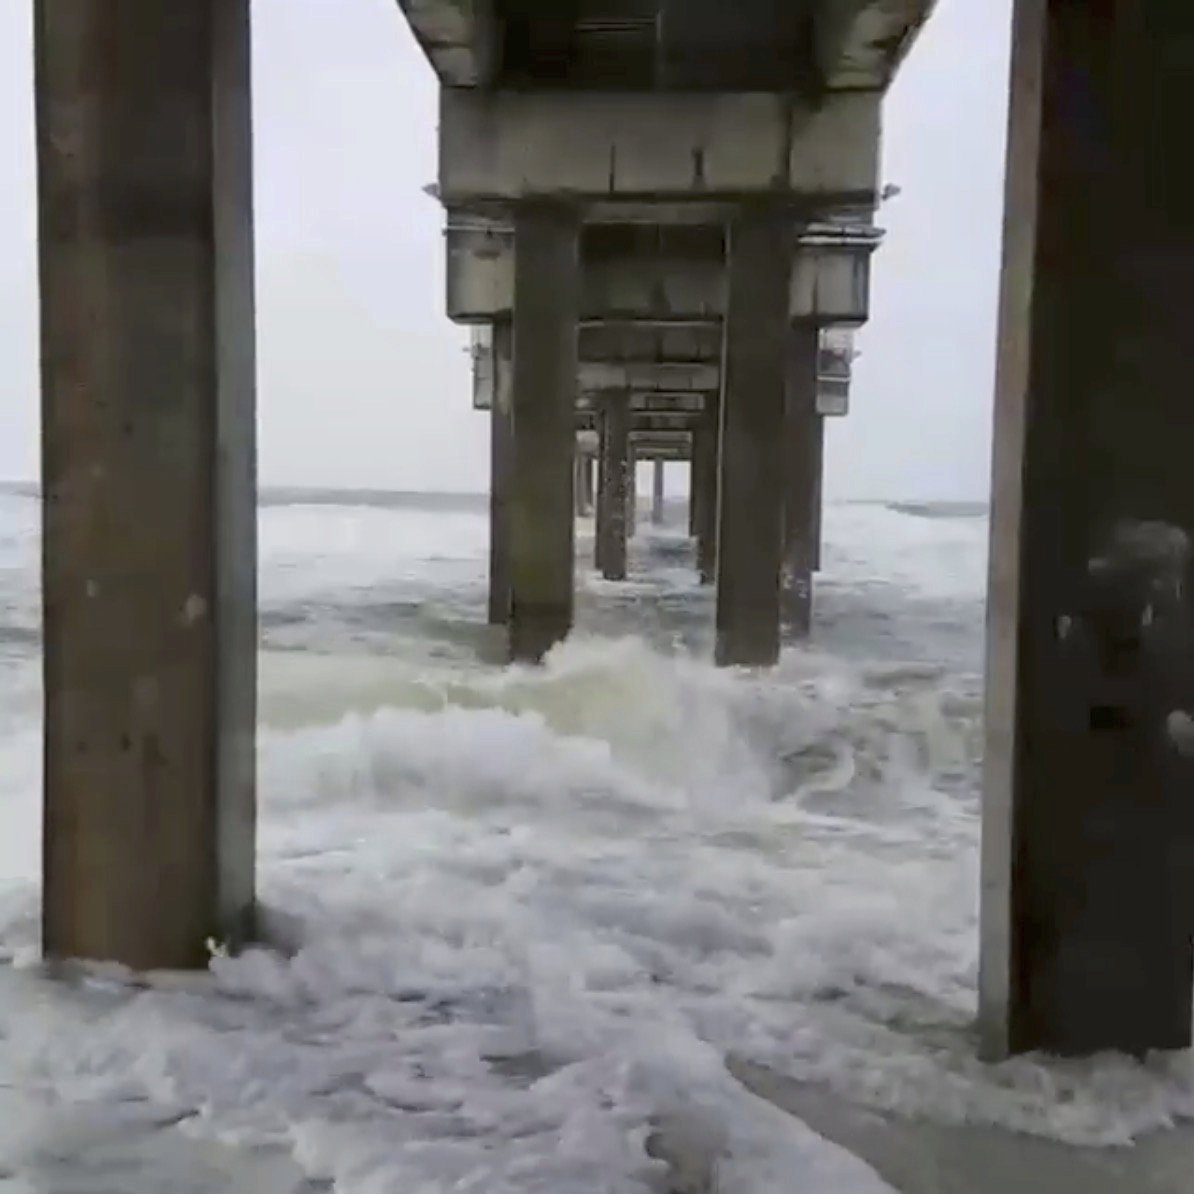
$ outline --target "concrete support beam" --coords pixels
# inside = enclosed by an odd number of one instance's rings
[[[691,431],[670,429],[666,431],[646,430],[637,430],[632,422],[630,440],[633,455],[640,461],[656,459],[677,460],[686,459],[691,453]]]
[[[700,421],[700,413],[648,412],[631,412],[631,430],[636,433],[678,433],[690,432]],[[597,428],[599,421],[598,413],[591,411],[577,411],[575,424],[578,430],[583,431]]]
[[[633,322],[603,320],[599,323],[581,324],[579,354],[582,361],[640,362],[650,364],[661,361],[674,360],[720,364],[722,348],[722,334],[719,319],[695,324],[644,324]]]
[[[674,320],[686,323],[720,318],[723,313],[723,263],[719,260],[695,260],[647,256],[611,259],[586,262],[581,315],[587,320]]]
[[[453,87],[484,87],[492,81],[497,55],[496,25],[493,0],[397,0],[416,38],[443,84]]]
[[[1190,728],[1194,704],[1194,588],[1191,583],[1194,484],[1186,426],[1194,353],[1186,298],[1194,288],[1194,197],[1188,184],[1190,79],[1194,76],[1194,44],[1188,12],[1163,0],[1107,5],[1054,0],[1017,0],[1014,19],[1012,100],[994,456],[983,834],[981,1028],[988,1056],[1038,1049],[1064,1054],[1183,1049],[1191,1044],[1194,881],[1194,764]]]
[[[663,390],[654,390],[630,393],[630,409],[635,414],[670,414],[690,416],[699,414],[704,408],[708,393],[696,391],[673,393]],[[615,388],[610,391],[582,391],[578,398],[577,408],[580,413],[600,409],[605,393],[625,393],[624,389]],[[715,387],[709,393],[717,393]]]
[[[690,393],[702,395],[718,388],[720,381],[718,368],[710,363],[671,361],[650,364],[602,362],[583,362],[579,369],[579,387],[582,392],[605,391],[622,391],[648,394],[654,391],[667,394]]]
[[[658,526],[662,525],[664,521],[665,495],[665,466],[663,460],[656,460],[653,465],[652,512],[652,524]]]
[[[783,440],[784,462],[783,561],[781,575],[781,610],[784,629],[793,637],[806,639],[811,631],[815,558],[814,534],[816,530],[818,489],[817,456],[821,419],[817,412],[817,374],[819,333],[815,326],[804,325],[793,328],[788,339],[788,376]]]
[[[645,462],[657,460],[678,463],[687,463],[691,455],[691,447],[686,443],[667,443],[663,444],[646,445],[639,455],[639,460]]]
[[[580,359],[588,361],[608,360],[652,363],[660,361],[679,360],[720,364],[722,353],[721,320],[679,324],[611,321],[582,325],[579,346]],[[849,379],[852,361],[857,354],[854,344],[854,329],[830,326],[822,331],[821,375]]]
[[[820,0],[814,26],[815,50],[819,75],[825,88],[832,90],[861,89],[886,90],[936,4],[936,0]]]
[[[611,394],[606,398],[601,417],[601,449],[598,494],[598,520],[596,542],[596,565],[606,580],[625,580],[627,573],[627,553],[630,453],[630,424],[628,395]]]
[[[771,666],[778,660],[783,493],[783,442],[789,330],[787,303],[794,237],[790,222],[772,206],[746,208],[731,225],[724,374],[725,380],[722,436],[716,658],[721,666]]]
[[[490,511],[490,546],[488,620],[491,625],[506,625],[509,619],[510,605],[510,503],[513,472],[514,438],[512,408],[513,328],[508,321],[494,325],[492,332],[492,351],[494,399],[491,406]]]
[[[465,207],[513,202],[530,197],[570,197],[580,203],[604,202],[606,219],[612,203],[737,201],[750,196],[777,196],[804,212],[849,209],[873,210],[877,202],[881,96],[877,91],[844,93],[806,104],[787,95],[760,93],[633,93],[565,91],[490,91],[449,87],[441,89],[439,194],[446,205]]]
[[[160,5],[130,5],[114,20],[108,0],[36,0],[34,7],[39,175],[44,517],[45,720],[44,949],[49,957],[117,961],[135,969],[204,967],[210,938],[238,946],[253,932],[256,615],[255,376],[249,4],[246,0],[171,0],[168,18]]]
[[[590,371],[584,380],[617,381],[616,390],[624,390],[627,379],[642,384],[631,396],[632,409],[647,411],[700,411],[709,393],[716,393],[720,386],[721,349],[712,352],[712,342],[722,343],[721,323],[702,327],[671,328],[645,325],[632,330],[620,325],[590,326],[581,330],[579,359]],[[823,331],[818,392],[818,409],[822,415],[837,417],[847,414],[853,352],[848,329],[833,327]],[[475,409],[490,410],[496,372],[490,323],[472,325],[473,403]],[[577,408],[584,410],[598,405],[602,390],[580,388]],[[708,390],[690,388],[707,381]],[[682,389],[668,389],[675,381]]]
[[[516,212],[516,290],[513,329],[513,373],[514,471],[511,486],[511,575],[510,642],[512,660],[536,663],[570,632],[573,617],[574,583],[574,526],[573,463],[575,436],[577,309],[579,286],[578,224],[576,214],[565,206],[526,202]]]
[[[724,255],[709,256],[707,247],[693,246],[690,257],[679,255],[683,246],[636,250],[614,237],[602,252],[621,255],[591,255],[583,260],[580,318],[586,324],[676,323],[681,331],[720,321],[725,312]],[[807,229],[793,264],[789,308],[792,319],[859,326],[869,313],[870,259],[882,235],[869,227],[846,229]],[[486,322],[508,316],[513,299],[513,250],[511,233],[500,224],[475,217],[449,224],[447,238],[446,300],[449,319],[463,323]]]

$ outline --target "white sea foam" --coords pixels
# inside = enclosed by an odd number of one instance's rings
[[[865,1166],[749,1094],[726,1070],[727,1056],[760,1061],[873,1105],[950,1120],[995,1123],[1079,1142],[1112,1143],[1194,1111],[1194,1078],[1186,1061],[977,1064],[972,1026],[976,974],[978,635],[984,547],[981,522],[919,519],[869,506],[831,509],[819,649],[789,652],[774,675],[730,674],[627,633],[672,603],[705,617],[709,598],[668,568],[642,583],[617,638],[585,629],[539,672],[479,668],[466,651],[441,658],[350,651],[314,620],[292,650],[263,657],[261,874],[270,931],[290,949],[215,960],[210,977],[50,985],[28,964],[36,948],[36,683],[27,669],[14,732],[0,729],[0,814],[5,820],[0,948],[20,965],[0,970],[0,1078],[88,1107],[143,1105],[205,1138],[291,1149],[307,1172],[350,1194],[387,1190],[632,1191],[659,1188],[658,1133],[703,1141],[725,1190],[860,1192],[885,1188]],[[345,575],[377,576],[401,535],[403,512],[368,512],[368,530],[332,551],[315,531],[324,515],[308,511],[267,550],[298,572],[306,538]],[[472,527],[468,562],[409,558],[400,566],[432,589],[469,567],[472,590],[482,592],[483,540]],[[263,595],[281,607],[302,597],[266,568]],[[901,648],[912,637],[927,648],[910,662]]]

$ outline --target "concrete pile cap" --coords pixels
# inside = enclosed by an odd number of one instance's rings
[[[886,235],[885,230],[869,225],[850,225],[819,222],[809,224],[799,237],[798,244],[803,247],[861,248],[873,251],[879,247]]]

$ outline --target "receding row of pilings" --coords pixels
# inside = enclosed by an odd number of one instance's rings
[[[603,449],[595,453],[578,445],[574,488],[576,517],[595,518],[594,565],[606,580],[626,580],[628,565],[628,541],[636,535],[642,507],[638,490],[639,465],[644,462],[651,464],[650,524],[661,528],[667,521],[666,465],[670,461],[688,464],[690,478],[688,516],[689,539],[697,539],[698,489],[690,449],[671,442],[664,446],[635,447],[629,434],[627,412],[615,403],[603,422],[600,440]],[[500,535],[491,533],[491,554],[500,549]],[[499,504],[491,495],[491,520]],[[494,625],[506,622],[505,612],[494,618]]]
[[[597,475],[591,496],[589,452],[577,450],[579,221],[565,204],[520,204],[515,219],[515,290],[512,319],[494,325],[495,377],[492,406],[490,621],[508,626],[512,659],[536,662],[572,628],[575,574],[575,512],[592,504],[596,512],[595,565],[608,580],[626,579],[628,541],[637,507],[635,460],[663,456],[690,462],[690,528],[701,580],[717,584],[717,661],[722,665],[767,666],[776,663],[785,629],[796,638],[809,634],[814,571],[819,567],[824,424],[817,403],[821,347],[819,326],[790,317],[791,283],[798,229],[788,213],[763,207],[745,207],[727,228],[726,305],[716,386],[667,444],[636,452],[637,421],[630,388],[604,390],[595,406]]]

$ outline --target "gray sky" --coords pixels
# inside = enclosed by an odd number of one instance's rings
[[[266,483],[480,490],[487,484],[487,423],[471,410],[466,337],[443,316],[441,213],[420,190],[435,175],[435,85],[392,0],[255,0],[261,474]],[[890,235],[876,260],[872,321],[863,334],[851,417],[830,429],[828,487],[834,496],[973,497],[986,495],[998,264],[1010,0],[940,0],[939,9],[890,95],[886,119],[885,177],[904,189],[880,216]],[[0,181],[0,478],[33,479],[37,470],[36,301],[30,2],[7,0],[0,4],[0,161],[8,162]]]

